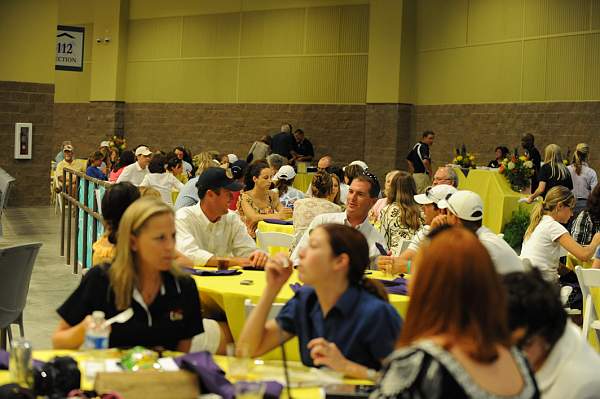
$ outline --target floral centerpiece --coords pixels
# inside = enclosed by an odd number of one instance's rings
[[[114,136],[108,138],[109,144],[109,145],[112,149],[113,147],[117,149],[121,152],[125,150],[127,143],[125,138],[121,136],[113,135]]]
[[[505,176],[509,182],[513,190],[519,192],[528,187],[530,183],[530,180],[534,173],[533,162],[523,155],[519,156],[516,153],[506,158],[500,163],[499,172]]]
[[[474,155],[466,151],[466,146],[463,144],[459,152],[459,148],[455,149],[455,153],[456,155],[453,160],[453,164],[460,166],[462,168],[468,169],[470,168],[474,169],[476,166],[475,159],[476,159]]]

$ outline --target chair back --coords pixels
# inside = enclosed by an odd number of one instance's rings
[[[259,248],[267,252],[271,253],[270,249],[274,247],[287,249],[288,251],[292,249],[295,241],[295,235],[278,232],[261,232],[257,230],[256,233],[257,244]]]
[[[42,243],[32,243],[13,246],[0,249],[0,328],[4,328],[14,321],[22,312],[25,307],[33,266]]]
[[[582,334],[586,340],[588,336],[589,328],[592,327],[596,333],[597,336],[600,340],[600,335],[598,330],[600,330],[600,325],[592,297],[591,288],[600,287],[600,269],[585,269],[580,266],[576,266],[575,270],[582,294],[584,313],[583,319]]]
[[[6,207],[11,189],[16,179],[7,173],[4,169],[0,168],[0,218],[3,211]],[[2,225],[0,220],[0,236],[2,236]]]
[[[267,320],[275,319],[283,307],[284,307],[285,303],[273,303],[267,317]],[[244,305],[245,311],[245,319],[247,320],[249,316],[256,306],[250,299],[245,299]]]

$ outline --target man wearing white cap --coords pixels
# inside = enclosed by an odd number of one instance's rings
[[[484,226],[482,226],[483,212],[483,203],[481,197],[472,191],[463,190],[456,192],[447,198],[438,203],[439,209],[447,209],[447,214],[438,216],[432,223],[433,227],[445,224],[463,226],[477,235],[481,243],[486,247],[496,269],[499,274],[505,274],[513,272],[523,272],[524,270],[521,260],[513,249],[504,240]]]
[[[426,238],[430,231],[432,223],[436,217],[442,214],[442,210],[438,207],[440,202],[457,191],[453,186],[442,184],[434,186],[428,187],[423,194],[418,194],[414,196],[415,201],[421,205],[425,218],[424,224],[415,234],[409,244],[407,249],[398,256],[381,256],[378,260],[378,268],[381,270],[388,270],[395,274],[402,273],[411,273],[412,260],[420,247],[422,241]]]
[[[272,190],[278,193],[280,202],[282,203],[284,207],[293,209],[293,205],[296,200],[305,198],[305,194],[292,186],[296,174],[293,167],[289,165],[283,165],[277,172],[272,179],[275,184],[275,188]]]
[[[137,161],[129,166],[125,167],[123,171],[117,180],[117,183],[124,182],[124,181],[129,182],[137,186],[141,184],[145,177],[149,172],[147,167],[150,161],[152,153],[146,146],[139,146],[135,151]]]
[[[70,144],[64,144],[63,147],[63,160],[58,163],[56,169],[55,173],[56,179],[56,190],[61,192],[63,184],[63,172],[64,168],[72,169],[84,173],[86,172],[85,163],[77,162],[74,156],[74,147]],[[71,189],[71,193],[75,193],[76,189],[76,181],[75,176],[72,175]],[[67,179],[70,177],[67,173]]]

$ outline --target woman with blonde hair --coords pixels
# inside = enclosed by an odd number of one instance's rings
[[[371,209],[369,212],[369,218],[372,223],[374,223],[380,220],[380,214],[383,208],[387,206],[389,203],[388,199],[390,195],[391,182],[394,176],[400,171],[396,169],[388,172],[385,177],[385,183],[383,193],[384,197],[379,199]]]
[[[109,340],[109,347],[130,347],[138,345],[150,348],[161,348],[185,352],[189,351],[192,338],[204,331],[198,290],[192,278],[181,273],[176,263],[175,236],[176,231],[173,209],[156,198],[142,198],[130,205],[122,216],[118,229],[116,254],[112,264],[104,264],[90,269],[81,282],[79,286],[57,310],[61,318],[59,325],[52,338],[54,348],[77,349],[83,344],[86,330],[93,322],[90,314],[94,311],[103,311],[106,320],[129,308],[133,309],[133,317],[125,323],[112,325]]]
[[[540,169],[538,178],[539,182],[538,186],[534,193],[527,198],[527,202],[531,203],[536,197],[540,196],[544,198],[550,189],[556,186],[563,186],[571,190],[573,189],[573,183],[569,171],[563,162],[563,158],[561,148],[555,144],[550,144],[545,148],[544,163]]]
[[[193,161],[194,165],[197,169],[196,170],[196,176],[201,176],[202,172],[210,167],[214,167],[215,166],[219,167],[220,165],[219,163],[214,161],[213,156],[210,152],[203,152],[198,154],[193,157]]]
[[[600,242],[600,233],[594,234],[589,246],[583,246],[577,243],[563,225],[568,222],[572,215],[572,209],[575,203],[575,199],[572,192],[568,188],[561,186],[556,186],[549,190],[544,200],[536,204],[531,213],[529,226],[525,234],[521,255],[521,259],[528,259],[534,267],[539,269],[546,280],[553,282],[558,282],[559,259],[561,255],[561,247],[582,261],[588,261],[593,255]]]
[[[380,214],[380,226],[379,230],[384,236],[386,240],[387,246],[392,252],[392,256],[399,256],[402,250],[403,243],[412,239],[423,223],[420,209],[413,197],[417,194],[415,181],[409,173],[403,171],[399,171],[393,176],[387,196],[387,204],[382,210]]]
[[[598,182],[597,175],[595,171],[588,166],[589,153],[590,149],[588,144],[584,143],[578,143],[572,157],[572,163],[568,167],[573,184],[573,190],[576,200],[576,204],[573,212],[575,217],[584,209],[586,208],[587,200],[591,193],[594,189]]]
[[[411,297],[405,321],[396,350],[386,360],[386,369],[370,399],[397,398],[540,398],[534,377],[523,356],[516,348],[511,346],[507,319],[505,290],[488,253],[475,234],[462,227],[451,227],[432,231],[430,243],[418,252],[415,259],[417,269],[412,278],[409,292]]]

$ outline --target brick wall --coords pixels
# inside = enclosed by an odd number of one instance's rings
[[[53,127],[54,84],[46,84],[0,81],[0,144],[0,166],[17,179],[9,199],[9,206],[25,206],[49,204],[50,195],[49,190],[49,182],[50,160],[54,157],[52,145],[54,132]],[[29,122],[33,123],[32,140],[32,160],[14,160],[14,131],[16,122]]]
[[[432,156],[435,166],[451,161],[455,146],[465,143],[469,152],[473,152],[480,164],[485,165],[494,157],[494,148],[499,145],[505,145],[511,150],[520,145],[520,136],[525,133],[532,133],[536,139],[536,145],[543,157],[543,149],[548,144],[555,143],[562,147],[564,153],[569,149],[573,151],[578,142],[587,142],[591,147],[591,166],[600,172],[600,102],[559,102],[555,103],[486,104],[442,105],[426,105],[416,106],[416,129],[411,141],[417,140],[419,133],[425,130],[432,130],[436,132],[436,138],[432,151]]]
[[[109,134],[124,131],[130,147],[143,143],[166,150],[182,143],[194,151],[217,150],[245,156],[253,141],[262,135],[276,133],[284,122],[303,128],[314,145],[317,157],[330,152],[340,164],[363,158],[380,177],[391,168],[406,169],[405,155],[423,130],[431,129],[438,133],[432,151],[434,167],[451,161],[455,147],[465,143],[469,151],[475,153],[480,164],[486,164],[494,157],[494,148],[498,145],[505,145],[512,149],[519,144],[521,133],[530,132],[535,135],[538,148],[542,151],[545,145],[554,142],[571,151],[578,142],[585,141],[592,146],[592,166],[600,171],[600,156],[595,156],[595,150],[600,148],[600,102],[508,104],[414,105],[400,104],[333,105],[268,104],[191,104],[169,103],[129,103],[102,102],[85,104],[54,104],[54,126],[56,130],[52,152],[56,153],[62,140],[72,138],[77,157],[86,157]]]
[[[412,129],[414,106],[407,104],[367,104],[365,119],[365,136],[364,159],[371,169],[383,180],[385,173],[392,169],[406,169],[405,159],[409,149]]]
[[[114,134],[122,134],[124,123],[124,102],[92,102],[90,103],[54,103],[54,124],[55,136],[52,146],[55,155],[61,148],[61,143],[65,140],[71,140],[77,158],[87,158],[92,152],[97,150],[101,141]]]
[[[287,104],[170,104],[133,103],[125,105],[125,129],[127,140],[131,147],[143,142],[170,151],[175,145],[184,144],[195,153],[208,150],[217,150],[223,152],[230,152],[245,157],[252,143],[262,135],[277,133],[282,123],[289,122],[296,128],[302,128],[314,146],[317,158],[326,153],[332,153],[338,162],[349,162],[363,157],[365,124],[365,105],[309,105]]]

